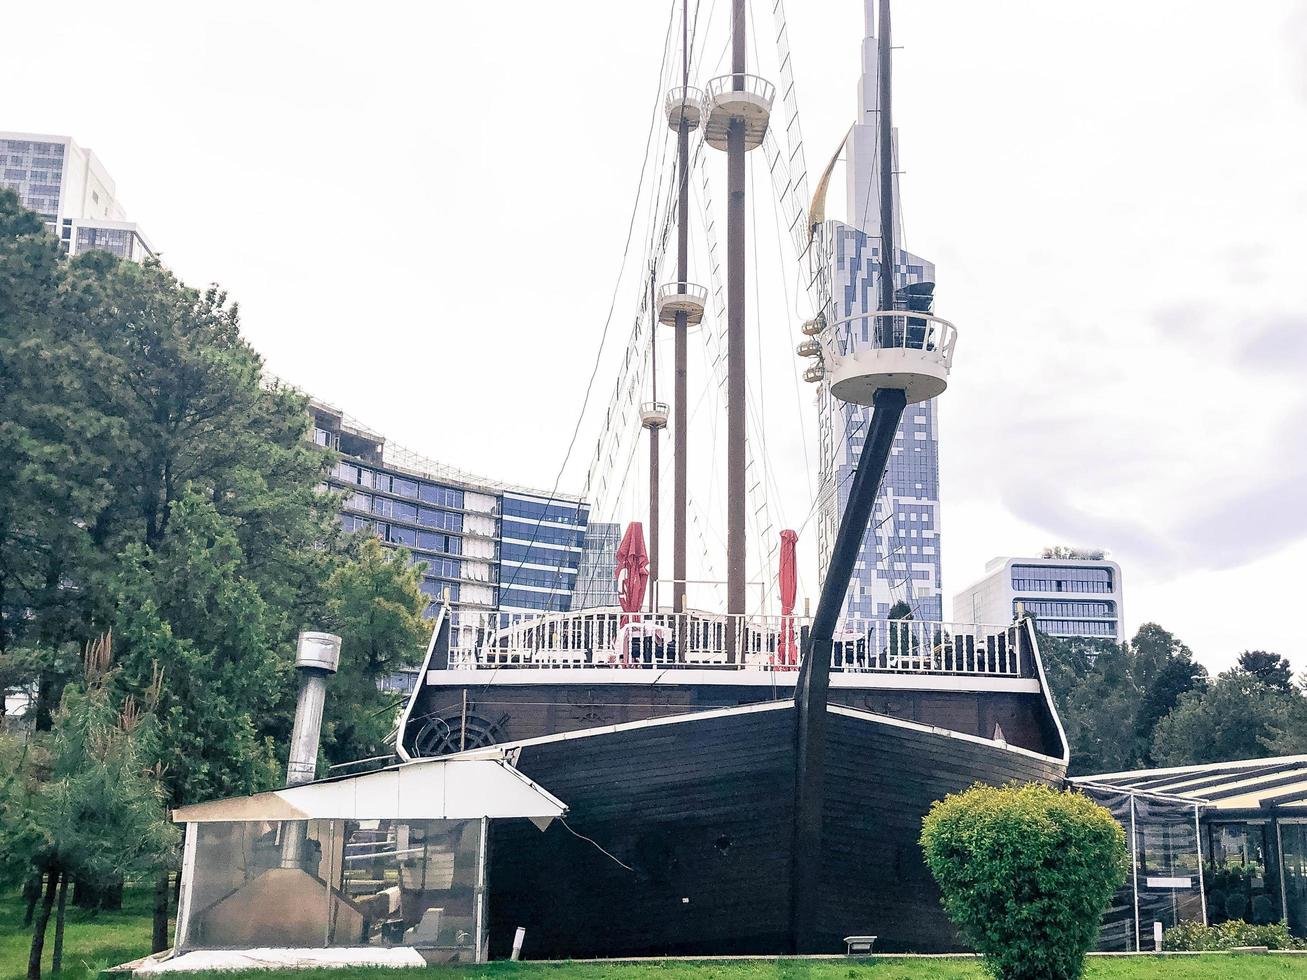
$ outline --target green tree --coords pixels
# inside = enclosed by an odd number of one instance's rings
[[[407,551],[383,549],[377,538],[369,534],[356,535],[353,560],[340,566],[329,581],[325,626],[342,637],[341,670],[333,680],[324,716],[323,750],[330,763],[373,757],[386,751],[385,742],[395,725],[397,706],[395,696],[379,691],[378,682],[401,668],[417,666],[425,649],[431,627],[422,619],[427,600],[420,590],[421,566],[410,563]]]
[[[1098,934],[1101,916],[1115,890],[1126,880],[1128,857],[1123,829],[1108,811],[1079,793],[1060,793],[1039,783],[999,788],[979,784],[933,805],[923,824],[921,840],[926,862],[941,889],[943,909],[985,960],[986,969],[1000,980],[1075,980],[1082,975],[1085,954]]]
[[[167,822],[155,770],[148,766],[157,736],[149,703],[115,699],[108,635],[87,646],[83,682],[66,687],[45,754],[47,771],[38,778],[23,778],[25,799],[16,810],[5,809],[6,822],[0,829],[8,853],[10,871],[21,861],[38,871],[46,880],[43,900],[34,921],[27,975],[30,980],[39,980],[46,935],[57,892],[58,909],[52,967],[57,973],[61,966],[63,923],[68,881],[72,878],[102,886],[121,880],[124,876],[148,872],[170,860],[176,845],[176,831]]]
[[[223,796],[255,792],[276,786],[281,768],[270,731],[284,726],[279,714],[292,691],[292,644],[273,631],[266,605],[255,586],[241,574],[242,553],[235,533],[206,498],[189,492],[173,503],[168,536],[155,551],[134,543],[124,551],[116,580],[117,638],[122,667],[117,679],[122,694],[138,697],[155,682],[155,664],[165,665],[158,710],[161,737],[158,758],[167,805],[178,806]]]
[[[1106,639],[1038,637],[1048,682],[1066,730],[1071,752],[1071,772],[1077,774],[1124,770],[1152,764],[1153,734],[1159,720],[1167,715],[1187,692],[1203,689],[1208,681],[1205,669],[1194,661],[1190,649],[1169,632],[1153,622],[1142,625],[1130,643],[1118,644]]]
[[[1272,652],[1248,650],[1240,654],[1236,665],[1240,669],[1256,677],[1268,686],[1287,692],[1292,691],[1292,670],[1290,662],[1280,655]]]
[[[1183,696],[1191,691],[1204,689],[1208,682],[1207,670],[1193,660],[1191,650],[1175,636],[1155,623],[1147,623],[1140,627],[1131,643],[1135,663],[1134,676],[1140,690],[1140,701],[1134,718],[1136,741],[1143,749],[1140,763],[1152,765],[1151,747],[1154,731],[1159,721],[1175,708]]]
[[[1192,691],[1182,697],[1176,709],[1159,722],[1154,738],[1152,755],[1160,765],[1172,766],[1265,757],[1273,753],[1277,739],[1292,730],[1301,697],[1294,692],[1285,692],[1244,671],[1236,669],[1221,673],[1205,691]]]
[[[102,251],[67,258],[40,220],[0,191],[0,449],[8,464],[0,474],[0,686],[37,683],[37,730],[50,729],[64,684],[76,679],[77,650],[104,629],[116,630],[120,666],[112,682],[118,703],[143,700],[160,676],[155,753],[166,803],[174,806],[268,787],[278,780],[295,705],[291,668],[296,633],[335,616],[363,659],[338,687],[335,752],[380,745],[386,705],[362,682],[410,655],[411,610],[423,608],[412,573],[350,552],[337,522],[339,500],[320,488],[334,455],[305,439],[309,424],[304,397],[265,378],[261,359],[241,336],[238,309],[219,288],[191,289],[156,262],[125,263]],[[350,590],[356,600],[328,609],[328,586]],[[350,727],[342,721],[355,704],[377,715]],[[371,579],[374,609],[358,599]]]
[[[156,262],[138,266],[98,251],[68,259],[40,222],[6,192],[0,200],[0,449],[12,463],[0,476],[0,668],[6,685],[38,681],[37,728],[49,729],[63,683],[75,675],[75,652],[90,635],[118,623],[123,667],[115,682],[120,697],[139,697],[152,682],[155,661],[165,668],[160,723],[170,735],[159,751],[168,801],[173,804],[266,786],[275,778],[273,743],[287,736],[295,698],[288,674],[296,631],[319,624],[328,579],[342,559],[336,500],[318,488],[333,455],[308,443],[306,401],[294,392],[263,380],[261,359],[240,336],[238,310],[219,289],[190,290]]]
[[[66,587],[94,575],[102,563],[89,534],[89,523],[104,508],[113,491],[105,478],[118,425],[89,399],[86,381],[93,369],[86,358],[67,261],[39,217],[21,208],[14,192],[0,188],[0,455],[6,460],[0,474],[0,708],[3,714],[4,689],[39,679],[38,723],[42,730],[50,726],[59,684],[54,672],[71,670],[76,658],[60,657],[60,646],[72,639],[75,651],[90,634],[87,624],[97,611],[95,590]],[[23,644],[41,651],[35,655],[20,655]]]

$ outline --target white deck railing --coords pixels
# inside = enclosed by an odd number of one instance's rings
[[[453,669],[537,668],[614,669],[711,669],[744,671],[796,669],[812,620],[801,616],[711,614],[699,611],[683,613],[625,613],[616,608],[566,613],[490,613],[475,617],[465,612],[453,635],[449,666]],[[1024,666],[1017,625],[996,626],[904,620],[847,620],[834,632],[831,668],[843,672],[879,672],[1021,677]]]

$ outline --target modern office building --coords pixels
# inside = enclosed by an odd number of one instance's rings
[[[909,603],[916,619],[942,621],[938,444],[938,418],[935,400],[910,406],[903,415],[879,496],[858,557],[844,608],[846,617],[883,619],[898,600]],[[834,322],[879,308],[878,291],[880,260],[877,98],[877,49],[868,9],[867,37],[863,41],[858,116],[847,146],[846,189],[848,223],[828,221]],[[836,493],[824,492],[825,525],[833,530],[847,505],[854,472],[873,410],[833,400],[830,415],[832,461],[823,466],[823,478],[835,482]],[[903,297],[916,285],[928,303],[935,278],[935,265],[900,248],[895,266],[896,288]],[[903,242],[896,181],[894,214],[900,225],[898,241]],[[869,323],[854,320],[850,328]],[[826,389],[820,397],[831,398]]]
[[[623,533],[622,524],[594,521],[587,526],[572,606],[574,610],[617,606],[619,602],[616,579],[616,553]]]
[[[958,622],[999,624],[1011,622],[1019,605],[1036,619],[1039,630],[1051,636],[1105,638],[1120,642],[1123,638],[1121,569],[1117,563],[1105,559],[1100,552],[1091,552],[1080,558],[1054,557],[1026,558],[996,557],[987,563],[984,577],[955,596],[953,603],[953,619]]]
[[[565,611],[570,609],[588,522],[588,505],[576,497],[533,490],[473,475],[416,455],[394,445],[328,405],[312,401],[314,442],[338,450],[342,455],[327,483],[333,489],[347,493],[340,520],[347,530],[369,530],[388,544],[409,549],[415,560],[426,564],[422,586],[434,604],[442,598],[450,603],[454,627],[483,625],[491,620],[482,614],[519,611]]]
[[[137,262],[156,254],[152,246],[136,224],[129,221],[117,197],[114,182],[93,151],[79,146],[71,137],[21,133],[0,132],[0,185],[16,191],[23,206],[38,213],[70,254],[100,249]]]

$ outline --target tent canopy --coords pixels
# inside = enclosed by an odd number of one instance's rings
[[[1210,812],[1250,810],[1271,807],[1307,807],[1307,756],[1297,755],[1179,767],[1074,777],[1071,782],[1090,784],[1127,791],[1174,797],[1200,803]]]
[[[267,792],[177,808],[172,815],[176,823],[337,819],[361,820],[382,819],[416,820],[526,817],[542,824],[567,812],[564,804],[503,760],[486,759],[427,759],[373,772],[325,780]]]

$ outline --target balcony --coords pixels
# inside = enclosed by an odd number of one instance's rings
[[[747,74],[729,74],[712,79],[707,86],[704,102],[707,110],[707,118],[704,124],[704,140],[713,148],[726,150],[731,123],[741,123],[743,130],[743,147],[747,151],[761,146],[767,130],[775,90],[773,84],[758,76]]]
[[[693,87],[678,87],[670,90],[665,101],[665,107],[669,128],[678,132],[683,120],[691,132],[698,129],[702,121],[704,94],[700,89]]]
[[[904,389],[909,405],[938,396],[946,389],[957,337],[957,329],[950,322],[929,314],[903,311],[876,311],[850,316],[835,322],[824,338],[823,363],[830,380],[832,394],[843,401],[869,406],[876,391],[882,388]]]
[[[643,403],[641,407],[641,423],[644,428],[659,429],[666,427],[669,414],[669,404],[659,401]]]
[[[677,314],[684,313],[686,326],[698,326],[702,321],[708,292],[706,288],[697,284],[686,282],[672,282],[660,286],[657,292],[655,303],[658,320],[661,324],[672,326],[676,324]]]

